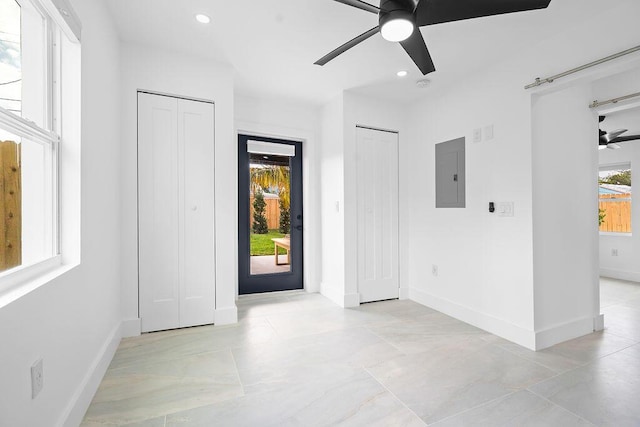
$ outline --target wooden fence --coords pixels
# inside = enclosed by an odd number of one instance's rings
[[[19,266],[22,262],[21,232],[22,228],[21,204],[21,179],[20,146],[12,141],[0,141],[0,235],[2,239],[0,250],[0,271]]]
[[[280,213],[279,202],[279,198],[265,198],[266,205],[265,210],[265,214],[267,221],[268,230],[279,229]],[[252,195],[250,198],[250,228],[252,231],[254,210],[253,206],[254,198]]]
[[[631,194],[603,194],[599,196],[599,208],[604,211],[605,215],[604,219],[600,227],[600,231],[607,232],[616,232],[631,233]]]

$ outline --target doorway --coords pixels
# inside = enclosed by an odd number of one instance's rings
[[[302,142],[239,134],[238,139],[238,181],[239,295],[267,292],[303,289],[303,228],[302,191]]]

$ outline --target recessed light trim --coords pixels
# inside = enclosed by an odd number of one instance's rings
[[[202,14],[196,14],[195,17],[195,19],[199,22],[203,24],[209,24],[211,21],[210,17],[206,15]]]
[[[403,77],[407,76],[408,72],[404,70],[400,70],[402,71],[399,71],[395,74],[399,77]]]

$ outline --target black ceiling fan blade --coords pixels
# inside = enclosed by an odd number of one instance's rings
[[[450,0],[421,0],[418,5],[415,12],[417,26],[423,26],[489,16],[540,9],[543,9],[549,6],[551,0],[458,0],[454,1]]]
[[[410,37],[400,43],[404,49],[424,75],[432,72],[436,70],[432,59],[419,28],[415,28],[414,31]]]
[[[378,33],[379,27],[377,26],[373,28],[358,36],[339,47],[321,58],[313,64],[324,66],[324,65],[341,54],[365,40]]]
[[[628,131],[627,129],[620,129],[609,132],[608,132],[602,137],[609,143],[618,138],[624,133]]]
[[[614,143],[627,142],[631,141],[640,140],[640,135],[630,135],[626,136],[620,136],[615,138],[610,141],[610,143]]]
[[[347,5],[366,11],[377,14],[379,13],[379,8],[375,6],[360,0],[334,0],[334,1]]]

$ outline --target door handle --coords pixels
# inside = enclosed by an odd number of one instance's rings
[[[294,228],[297,230],[303,231],[301,230],[303,230],[303,226],[301,225],[299,225]]]

